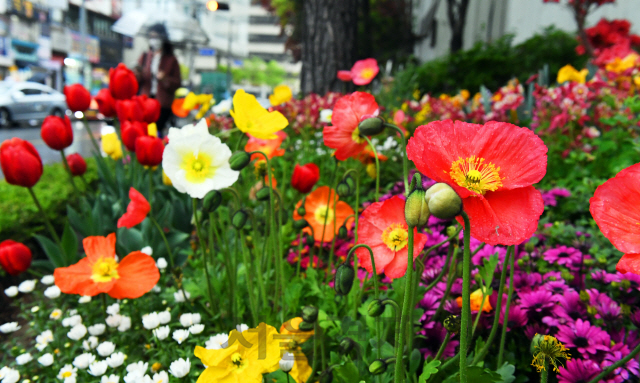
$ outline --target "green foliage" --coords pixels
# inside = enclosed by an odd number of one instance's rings
[[[512,45],[513,36],[508,35],[490,43],[479,42],[471,49],[459,52],[419,65],[412,65],[396,74],[396,79],[392,93],[394,97],[407,98],[417,89],[422,93],[452,93],[465,88],[473,93],[478,91],[482,85],[494,91],[516,76],[522,82],[542,68],[545,63],[549,65],[550,73],[555,74],[563,65],[570,64],[577,68],[582,68],[586,62],[586,58],[575,53],[577,42],[573,34],[550,28],[518,45]]]
[[[34,234],[44,230],[44,222],[27,190],[21,187],[11,185],[2,180],[0,184],[0,194],[2,198],[0,202],[0,241],[11,239],[18,241],[24,241]],[[65,169],[61,164],[44,165],[44,171],[40,181],[34,186],[34,192],[58,231],[62,232],[67,205],[74,197],[74,192]],[[91,183],[97,180],[96,161],[92,158],[87,158],[87,171],[84,176],[86,181]],[[85,184],[75,177],[76,185],[81,191],[85,191]]]
[[[267,63],[262,59],[258,57],[251,57],[243,62],[243,66],[239,68],[232,68],[232,75],[234,83],[240,83],[247,82],[253,85],[266,85],[273,87],[283,83],[286,76],[286,71],[276,61],[272,60]],[[218,71],[225,72],[226,70],[226,66],[220,66]]]

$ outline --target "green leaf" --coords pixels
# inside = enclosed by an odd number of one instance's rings
[[[409,371],[409,375],[414,375],[418,369],[420,364],[421,359],[422,361],[422,356],[419,350],[418,349],[414,349],[411,354],[410,356]]]
[[[46,237],[39,235],[35,235],[36,240],[37,240],[43,249],[49,260],[54,267],[65,267],[66,265],[64,261],[63,253],[58,245]]]
[[[498,253],[496,252],[488,258],[490,259],[483,259],[483,266],[480,266],[479,269],[480,275],[482,276],[485,286],[490,286],[492,282],[495,272],[497,266],[499,262],[498,257]]]
[[[422,374],[419,377],[418,382],[421,383],[425,383],[430,377],[438,372],[438,368],[441,364],[441,361],[437,360],[432,360],[428,362],[426,361],[425,361]]]
[[[133,228],[132,229],[120,228],[117,233],[117,244],[121,246],[122,250],[121,254],[128,254],[133,251],[137,251],[141,249],[146,246],[140,230]]]
[[[334,368],[333,370],[334,374],[334,378],[337,378],[339,382],[349,383],[357,381],[360,377],[359,371],[353,362],[348,362],[343,365]]]
[[[32,269],[33,268],[40,269],[44,269],[50,272],[53,272],[55,268],[49,260],[33,260],[31,264]]]
[[[515,374],[515,366],[505,362],[502,367],[499,368],[496,372],[501,375],[502,379],[501,383],[512,383],[515,379],[514,372]]]
[[[74,231],[70,226],[68,221],[64,226],[63,233],[61,239],[61,245],[64,250],[65,254],[65,260],[66,266],[76,263],[77,259],[78,247],[78,239]]]
[[[476,366],[473,366],[468,368],[467,372],[468,376],[468,383],[496,383],[502,381],[501,375],[493,371]]]

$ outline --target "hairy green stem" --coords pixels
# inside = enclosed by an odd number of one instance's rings
[[[371,148],[374,154],[374,156],[376,167],[376,180],[375,198],[377,202],[379,199],[380,177],[380,168],[378,156],[377,151],[375,147],[371,141],[367,136],[363,136],[366,140]],[[403,363],[399,363],[397,364],[401,364]]]
[[[460,342],[460,355],[459,359],[460,365],[460,383],[467,383],[468,379],[467,372],[467,356],[469,337],[470,307],[470,263],[471,259],[470,248],[470,224],[468,215],[464,212],[461,213],[464,221],[464,241],[463,264],[463,269],[462,306],[461,319]]]
[[[514,248],[509,264],[510,269],[509,280],[509,286],[507,299],[505,307],[505,312],[500,343],[497,364],[498,366],[502,366],[503,362],[504,350],[505,342],[506,340],[507,326],[509,315],[510,305],[512,297],[513,289],[515,266],[515,259],[516,257],[515,250]]]
[[[406,333],[406,327],[412,312],[411,292],[413,272],[413,253],[414,231],[414,227],[409,227],[408,234],[408,259],[404,296],[400,326],[400,336],[396,345],[396,362],[394,376],[394,383],[404,383],[405,373],[403,357],[404,351],[404,336]]]
[[[211,307],[209,307],[208,311],[213,310],[214,299],[213,290],[211,285],[211,281],[209,273],[206,252],[206,248],[204,242],[204,238],[202,237],[200,220],[197,213],[198,209],[197,203],[197,199],[192,198],[192,203],[194,218],[196,226],[196,233],[199,240],[201,253],[203,260],[203,267],[205,272],[205,276],[207,281],[208,299]]]
[[[596,383],[603,379],[610,374],[616,369],[624,365],[636,356],[640,351],[640,345],[639,345],[634,349],[626,356],[605,369],[601,373],[587,383]]]
[[[451,333],[449,332],[447,332],[446,336],[439,349],[434,359],[437,360],[439,360],[442,356],[449,342],[451,337]]]

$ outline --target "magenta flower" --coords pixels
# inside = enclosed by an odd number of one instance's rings
[[[564,343],[566,347],[576,348],[586,359],[589,354],[595,355],[598,350],[605,351],[609,350],[610,337],[605,331],[598,327],[592,325],[587,321],[578,318],[573,324],[560,326],[555,338]]]
[[[582,301],[581,301],[579,293],[572,290],[565,293],[566,294],[561,295],[556,298],[558,304],[554,307],[553,314],[556,318],[559,318],[561,323],[572,322],[587,315],[587,311]]]
[[[523,327],[527,325],[528,319],[526,311],[519,306],[515,305],[510,307],[508,319],[507,324],[507,332],[514,328]],[[505,307],[503,306],[499,320],[499,324],[503,325],[505,314]]]
[[[567,361],[566,366],[560,367],[558,376],[557,376],[559,383],[583,383],[589,381],[602,371],[596,363],[591,360],[585,359],[572,359]]]
[[[613,383],[620,383],[629,381],[631,375],[638,376],[639,368],[639,364],[636,359],[632,359],[624,365],[616,369],[604,379],[608,382]],[[612,347],[610,352],[604,357],[604,360],[601,364],[602,369],[605,369],[626,356],[630,353],[629,347],[621,342]]]
[[[559,246],[559,247],[552,249],[547,250],[543,255],[545,261],[562,266],[571,267],[574,265],[577,265],[581,263],[583,258],[583,254],[577,249],[571,247],[563,246]]]
[[[432,328],[422,329],[421,334],[426,338],[425,347],[420,349],[426,359],[428,356],[435,357],[447,334],[447,330],[439,323],[435,323]],[[443,358],[449,358],[455,355],[456,348],[460,342],[456,340],[451,340],[445,349],[443,354]]]
[[[522,309],[526,311],[530,319],[540,320],[544,317],[549,316],[555,304],[552,293],[543,289],[539,289],[534,291],[520,294],[520,305]]]

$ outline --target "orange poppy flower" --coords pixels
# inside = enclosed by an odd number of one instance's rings
[[[254,151],[261,151],[265,153],[269,159],[279,156],[283,156],[285,152],[284,148],[280,148],[280,146],[287,137],[286,133],[279,131],[276,134],[278,137],[274,139],[260,139],[249,135],[249,139],[247,143],[244,148],[247,153]],[[260,154],[254,154],[251,156],[251,160],[257,159],[258,161],[263,160],[264,162],[264,157]]]
[[[370,146],[368,146],[354,158],[364,164],[375,163],[375,158],[376,156]],[[385,155],[379,152],[377,152],[377,156],[379,161],[387,161],[388,157]]]
[[[149,203],[145,197],[139,192],[135,188],[131,187],[129,193],[130,202],[127,207],[127,210],[117,222],[117,228],[124,227],[129,229],[141,223],[145,219],[151,208]]]
[[[87,256],[74,265],[55,269],[54,273],[55,283],[64,294],[77,294],[85,296],[94,296],[100,293],[106,293],[111,297],[117,299],[132,299],[140,297],[153,288],[160,278],[160,274],[153,258],[139,251],[134,251],[118,262],[115,255],[116,236],[114,232],[106,237],[98,236],[87,237],[82,241]]]
[[[489,301],[489,297],[485,297],[484,304],[483,306],[483,293],[481,289],[479,289],[470,294],[471,306],[471,310],[477,312],[481,309],[485,312],[489,312],[493,309]],[[456,300],[458,307],[462,307],[462,297],[457,297]],[[482,304],[482,309],[481,307]]]
[[[335,191],[327,186],[323,186],[318,188],[306,197],[304,207],[306,211],[305,215],[301,216],[297,213],[297,209],[301,206],[301,200],[297,205],[293,217],[296,220],[304,218],[313,229],[314,237],[315,241],[331,241],[338,230],[345,222],[350,215],[354,214],[353,210],[345,201],[339,201],[335,195]],[[352,217],[347,224],[347,228],[350,228],[354,221]],[[309,234],[312,230],[308,227],[303,230]],[[336,224],[334,228],[334,213]],[[323,236],[323,227],[324,229],[324,239]]]

